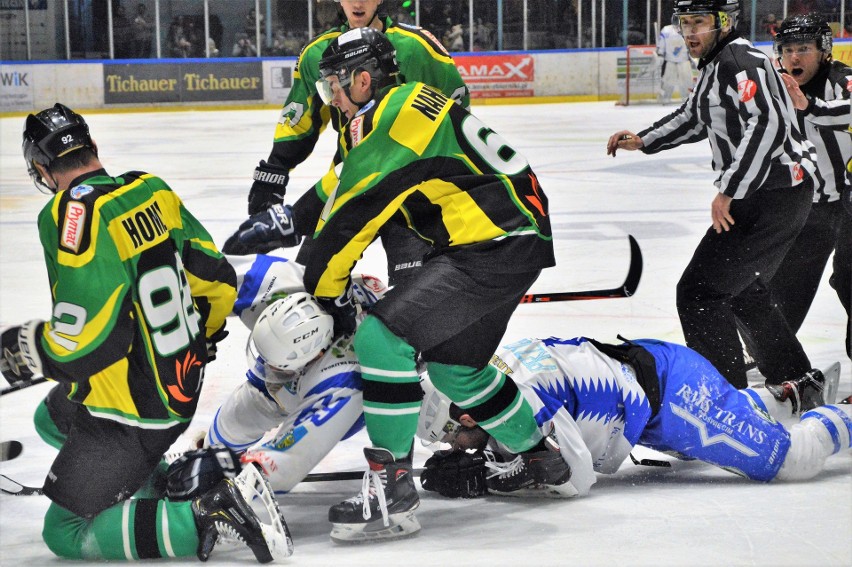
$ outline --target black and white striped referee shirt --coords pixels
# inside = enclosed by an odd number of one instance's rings
[[[719,175],[715,182],[719,191],[735,199],[747,198],[759,189],[779,189],[797,185],[806,178],[805,172],[815,175],[815,151],[813,145],[804,138],[796,118],[796,113],[782,80],[774,68],[771,59],[733,31],[717,45],[699,64],[700,74],[692,94],[680,108],[638,134],[645,144],[641,151],[649,154],[708,138],[713,152],[712,167]]]
[[[807,109],[798,112],[799,122],[809,141],[815,145],[817,156],[817,176],[815,185],[814,202],[830,202],[838,200],[840,196],[840,189],[849,182],[845,165],[852,157],[852,137],[849,132],[850,120],[850,94],[846,86],[852,79],[852,69],[838,60],[827,65],[823,65],[820,70],[802,89],[809,99],[809,105]]]

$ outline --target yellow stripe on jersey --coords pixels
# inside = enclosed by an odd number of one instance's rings
[[[117,306],[120,302],[125,285],[121,284],[114,290],[101,309],[95,316],[84,321],[75,320],[71,321],[66,319],[74,319],[73,314],[68,312],[59,314],[62,328],[77,329],[79,323],[83,323],[81,332],[75,335],[69,335],[51,327],[51,321],[45,324],[43,336],[45,348],[49,349],[55,357],[66,357],[87,346],[103,333],[104,329],[110,324],[111,317],[117,310]],[[60,308],[57,304],[55,312]]]
[[[105,409],[132,416],[139,417],[139,413],[131,395],[128,381],[129,369],[128,358],[123,358],[116,363],[89,377],[89,382],[91,390],[82,403],[93,409]]]
[[[125,261],[169,239],[170,235],[168,222],[165,218],[173,207],[168,204],[162,205],[159,199],[155,196],[130,210],[125,214],[112,219],[107,228],[119,254],[121,260]]]
[[[400,27],[395,26],[385,30],[385,34],[390,37],[397,34],[409,37],[417,41],[422,44],[431,57],[443,63],[452,64],[453,61],[450,55],[444,52],[435,51],[435,46],[420,35]],[[421,32],[430,33],[426,30],[421,30]],[[436,38],[434,38],[437,44],[440,41]]]
[[[319,281],[313,295],[323,297],[338,297],[344,290],[352,268],[361,257],[365,249],[369,246],[377,232],[400,207],[402,203],[409,195],[417,190],[413,187],[403,192],[387,205],[381,213],[369,221],[358,234],[353,238],[336,254],[330,260]],[[330,277],[334,272],[342,275],[335,278]],[[334,269],[335,266],[342,266],[346,269]]]
[[[406,100],[394,123],[389,130],[389,136],[398,143],[410,149],[420,157],[434,137],[444,118],[453,103],[442,94],[424,84],[418,84]]]
[[[460,191],[458,187],[451,183],[438,179],[433,179],[417,186],[417,190],[424,195],[433,203],[441,208],[444,225],[448,233],[450,245],[460,245],[487,241],[504,235],[505,231],[494,224],[468,193]]]
[[[320,231],[324,226],[328,219],[332,217],[335,213],[351,199],[360,195],[368,185],[370,185],[375,178],[381,175],[381,172],[375,172],[360,181],[348,191],[340,196],[333,192],[329,197],[317,223],[316,231]]]

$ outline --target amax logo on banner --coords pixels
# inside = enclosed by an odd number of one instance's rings
[[[263,100],[262,66],[260,62],[232,63],[193,63],[172,64],[103,64],[105,104],[128,103]]]
[[[526,54],[506,54],[500,55],[467,56],[463,55],[453,56],[462,78],[468,86],[471,92],[471,96],[475,98],[534,96],[535,64],[533,56]]]

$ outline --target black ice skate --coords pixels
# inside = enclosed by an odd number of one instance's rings
[[[776,399],[782,402],[787,400],[791,401],[794,415],[805,412],[825,404],[826,378],[820,370],[812,369],[799,378],[783,382],[779,384],[766,384],[766,388],[771,392]],[[833,402],[834,394],[830,394]],[[834,387],[836,392],[836,383]]]
[[[571,477],[571,469],[562,458],[557,443],[550,437],[546,437],[543,443],[544,447],[539,446],[532,450],[516,455],[513,460],[501,463],[501,456],[490,451],[485,450],[487,474],[486,482],[489,492],[497,495],[523,497],[552,497],[563,498],[575,496],[579,493],[569,481]]]
[[[280,514],[273,493],[266,480],[255,466],[247,466],[235,479],[224,479],[215,487],[191,503],[199,536],[198,558],[202,561],[207,561],[216,543],[220,541],[230,543],[242,542],[252,550],[258,562],[267,563],[289,557],[294,550],[289,531]],[[263,519],[249,504],[255,500],[266,512]]]
[[[396,460],[389,451],[379,448],[365,448],[364,453],[370,468],[364,475],[361,492],[357,495],[331,507],[329,511],[329,520],[333,525],[330,538],[337,543],[357,543],[382,539],[393,539],[412,535],[420,530],[420,525],[413,512],[419,505],[419,498],[413,480],[411,462],[407,459]]]

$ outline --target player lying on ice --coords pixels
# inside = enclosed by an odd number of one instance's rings
[[[777,386],[738,390],[731,386],[707,360],[687,347],[652,339],[630,341],[616,347],[585,338],[563,339],[525,339],[504,347],[491,362],[512,377],[535,411],[541,431],[552,439],[571,470],[570,484],[576,495],[586,495],[596,479],[596,473],[615,473],[635,445],[710,463],[757,481],[810,479],[822,470],[826,457],[852,447],[852,404],[823,405],[835,398],[838,375],[833,372],[824,384],[807,377]],[[538,484],[524,462],[516,457],[504,462],[502,449],[469,416],[424,380],[425,397],[417,435],[428,441],[450,443],[452,451],[438,451],[427,463],[421,479],[424,488],[452,497],[474,497],[489,493],[518,496],[565,496],[564,488],[557,493]]]

